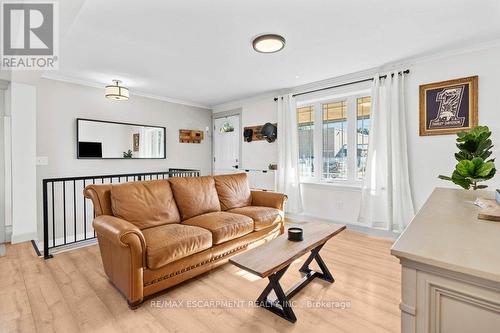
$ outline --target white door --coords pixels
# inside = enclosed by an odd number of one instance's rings
[[[214,148],[214,156],[213,160],[214,166],[214,175],[221,174],[225,174],[238,172],[240,167],[240,146],[242,138],[240,127],[240,114],[226,117],[214,119],[214,128],[213,132]]]

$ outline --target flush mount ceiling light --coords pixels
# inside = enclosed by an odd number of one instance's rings
[[[274,53],[279,51],[283,49],[285,45],[285,40],[282,36],[275,34],[267,34],[256,37],[253,41],[253,47],[255,51],[262,53]]]
[[[121,81],[119,80],[111,80],[115,83],[113,85],[109,85],[105,87],[105,97],[109,99],[116,100],[128,100],[129,98],[129,89],[120,85]]]

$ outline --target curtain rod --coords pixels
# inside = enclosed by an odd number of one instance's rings
[[[312,93],[331,89],[345,86],[355,84],[371,81],[373,81],[373,78],[369,78],[356,81],[341,84],[327,87],[313,90],[299,93],[291,95],[294,97],[298,96]],[[401,72],[398,72],[399,75],[405,74],[409,74],[411,70],[407,69]],[[383,75],[378,77],[381,79],[387,78],[387,75]],[[279,99],[275,96],[274,101],[276,101]],[[395,76],[392,72],[391,77]]]

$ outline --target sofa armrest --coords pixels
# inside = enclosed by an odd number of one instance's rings
[[[266,191],[251,191],[252,199],[252,206],[259,206],[275,208],[283,211],[285,203],[288,197],[282,193]]]
[[[83,192],[85,198],[89,199],[92,201],[96,215],[96,216],[105,215],[112,215],[111,202],[111,192],[112,184],[92,184],[86,186]]]
[[[143,296],[143,270],[146,265],[145,254],[146,256],[146,246],[145,239],[140,229],[127,221],[110,215],[102,215],[95,218],[93,222],[93,226],[98,238],[99,246],[102,260],[105,272],[113,283],[127,298],[129,304],[133,304],[142,302]]]
[[[128,221],[109,215],[102,215],[95,218],[93,222],[93,226],[96,232],[104,237],[116,245],[124,247],[130,247],[142,254],[146,248],[145,239],[140,229]]]

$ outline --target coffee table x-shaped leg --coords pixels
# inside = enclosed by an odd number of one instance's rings
[[[297,319],[292,309],[290,300],[295,295],[315,278],[318,278],[326,281],[332,283],[334,282],[334,278],[328,269],[325,263],[319,254],[320,251],[324,244],[324,243],[311,250],[312,251],[309,256],[302,266],[299,271],[305,274],[303,278],[285,293],[280,285],[279,281],[290,266],[288,265],[273,274],[268,276],[269,282],[268,284],[256,301],[257,305],[263,307],[289,321],[295,323]],[[309,266],[314,259],[322,272],[315,271],[309,268]],[[274,290],[277,298],[274,300],[269,299],[268,296]]]

